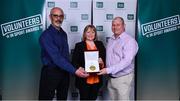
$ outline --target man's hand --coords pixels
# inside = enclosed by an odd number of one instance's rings
[[[99,73],[96,74],[101,75],[107,74],[106,68],[102,68],[104,69],[101,69]]]
[[[89,74],[85,72],[84,68],[80,67],[76,70],[75,74],[79,77],[85,78],[89,76]]]

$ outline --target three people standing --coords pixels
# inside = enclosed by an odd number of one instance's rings
[[[52,100],[54,96],[56,91],[57,100],[66,100],[67,98],[69,83],[69,73],[76,75],[76,86],[79,90],[80,94],[80,100],[96,100],[98,95],[99,90],[102,85],[102,75],[109,74],[110,78],[108,81],[108,88],[111,100],[130,100],[130,92],[132,87],[131,84],[133,80],[134,74],[134,59],[137,53],[138,49],[138,45],[134,38],[133,38],[125,32],[125,24],[123,18],[119,17],[115,17],[112,22],[112,32],[115,34],[108,40],[107,49],[106,49],[101,41],[97,41],[97,35],[96,28],[92,25],[87,25],[84,30],[83,34],[83,38],[82,42],[76,43],[72,60],[73,66],[69,60],[69,50],[66,32],[60,27],[62,23],[64,18],[64,14],[62,8],[55,7],[51,9],[49,17],[51,21],[51,25],[42,34],[39,39],[42,51],[41,52],[41,56],[43,67],[41,73],[40,85],[39,92],[39,100]],[[101,69],[99,73],[86,73],[84,69],[85,65],[84,55],[84,51],[92,51],[95,50],[99,51],[99,63]]]

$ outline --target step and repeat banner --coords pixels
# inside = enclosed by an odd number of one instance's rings
[[[96,28],[98,33],[98,39],[102,41],[106,44],[106,40],[113,35],[111,28],[112,19],[117,16],[120,16],[124,18],[126,25],[126,29],[127,33],[134,37],[135,37],[135,24],[136,10],[137,0],[125,1],[127,0],[46,0],[46,19],[45,23],[46,28],[50,25],[49,14],[51,8],[56,7],[54,6],[60,7],[64,10],[65,16],[65,17],[64,21],[62,25],[63,29],[67,32],[70,46],[70,50],[71,52],[73,48],[74,49],[75,44],[74,43],[81,41],[82,37],[83,31],[86,25],[91,24],[93,24]]]
[[[112,20],[114,17],[119,16],[123,17],[124,20],[126,24],[126,32],[132,36],[135,37],[135,26],[136,14],[136,10],[137,0],[93,0],[93,24],[95,25],[98,32],[98,36],[100,40],[101,40],[106,44],[108,38],[112,36],[113,34],[111,30]]]
[[[42,31],[43,24],[42,17],[42,16],[44,1],[42,0],[1,0],[0,7],[1,7],[0,12],[1,12],[0,23],[1,28],[0,33],[0,47],[1,45],[0,52],[0,79],[1,83],[0,84],[0,88],[3,100],[17,100],[23,99],[21,100],[30,99],[36,99],[38,94],[38,86],[41,66],[40,55],[40,50],[39,46],[38,39]]]
[[[137,38],[139,46],[139,50],[137,58],[137,69],[136,73],[137,77],[136,82],[137,80],[137,99],[140,100],[174,100],[178,100],[180,95],[180,78],[179,80],[180,74],[180,44],[179,46],[180,40],[179,41],[180,35],[180,10],[178,4],[180,4],[180,0],[162,0],[164,1],[158,0],[138,0],[138,31]]]
[[[97,28],[99,40],[103,41],[105,45],[108,38],[113,34],[111,30],[111,21],[115,16],[119,16],[123,17],[126,23],[126,31],[135,38],[136,7],[137,0],[46,0],[6,0],[2,0],[0,4],[1,8],[0,27],[0,47],[1,45],[0,54],[0,99],[7,100],[37,100],[38,95],[40,72],[42,66],[40,58],[40,49],[38,41],[40,34],[49,26],[50,22],[48,18],[50,9],[56,6],[63,8],[65,14],[65,18],[62,26],[68,34],[68,40],[70,48],[69,52],[72,53],[74,48],[75,43],[81,41],[83,29],[88,24],[94,24]],[[180,34],[180,10],[177,4],[180,4],[180,0],[166,0],[162,1],[152,0],[149,1],[145,0],[138,0],[137,36],[139,47],[139,51],[137,56],[136,79],[136,91],[137,99],[143,100],[150,99],[148,100],[157,99],[168,99],[166,100],[175,99],[173,100],[179,99],[180,91],[180,83],[179,79],[180,75],[180,56],[180,44],[178,46]],[[74,79],[72,75],[68,99],[78,100],[78,90],[74,86]],[[98,97],[99,100],[107,100],[108,98],[106,86],[104,86]],[[134,97],[134,91],[132,88],[132,100]]]
[[[0,93],[1,99],[6,100],[36,100],[38,97],[39,81],[41,68],[42,66],[40,58],[40,48],[38,40],[43,30],[45,30],[50,24],[49,16],[49,12],[51,8],[57,6],[63,9],[65,14],[65,18],[62,27],[67,32],[68,36],[68,40],[70,48],[69,52],[72,53],[76,42],[81,41],[83,31],[85,26],[89,24],[94,24],[97,28],[99,40],[102,40],[106,46],[106,40],[113,34],[111,31],[111,22],[114,17],[119,16],[123,17],[126,23],[126,31],[135,38],[135,29],[136,5],[137,1],[135,0],[128,1],[124,0],[38,0],[4,0],[0,2],[1,10],[0,25],[1,25],[0,34],[0,43],[1,47],[0,54]],[[71,82],[70,86],[68,99],[72,99],[75,100],[79,99],[78,92],[74,85],[74,76],[71,76]],[[108,99],[106,85],[99,94],[99,100]],[[134,99],[134,90],[132,90],[132,99]]]

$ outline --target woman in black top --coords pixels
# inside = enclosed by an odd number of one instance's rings
[[[84,68],[85,66],[84,51],[91,51],[95,50],[99,51],[99,62],[100,68],[104,68],[105,64],[105,48],[102,42],[101,41],[97,41],[97,35],[96,28],[92,25],[87,25],[84,30],[83,35],[83,40],[75,45],[75,49],[74,49],[72,61],[73,65],[77,68]],[[86,78],[80,78],[76,76],[75,86],[79,89],[80,96],[80,100],[96,100],[98,95],[99,90],[102,85],[102,76],[99,76],[95,73],[90,73],[90,76]]]

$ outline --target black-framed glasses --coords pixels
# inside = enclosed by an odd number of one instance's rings
[[[53,18],[59,18],[57,17],[63,18],[64,18],[64,17],[63,13],[62,15],[55,14],[51,14],[51,16],[55,17]]]

